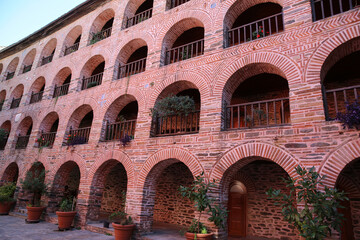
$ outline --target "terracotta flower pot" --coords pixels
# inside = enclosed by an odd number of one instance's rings
[[[213,235],[212,233],[208,234],[201,234],[197,233],[196,235],[196,239],[199,240],[211,240],[213,239]],[[195,234],[193,233],[186,232],[186,234],[185,235],[187,240],[194,240],[195,238]]]
[[[46,207],[31,207],[27,206],[27,213],[28,217],[27,218],[27,222],[32,223],[36,223],[40,221],[40,218],[43,212]]]
[[[115,223],[112,223],[112,225],[114,229],[115,236],[115,240],[130,240],[132,235],[133,229],[134,231],[135,226],[134,224],[130,225],[123,225]]]
[[[60,230],[69,229],[70,229],[75,216],[77,212],[76,211],[68,212],[63,212],[57,211],[56,214],[58,217],[58,227]]]
[[[11,208],[15,202],[13,201],[9,202],[0,202],[0,215],[8,215]]]

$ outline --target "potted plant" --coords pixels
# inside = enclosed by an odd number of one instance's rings
[[[212,222],[219,228],[224,228],[225,222],[227,215],[227,211],[217,205],[214,205],[214,200],[207,195],[211,192],[211,188],[215,188],[215,181],[209,182],[205,182],[204,172],[200,174],[202,175],[196,176],[191,186],[180,186],[179,190],[182,197],[188,198],[189,200],[193,202],[195,207],[199,214],[197,219],[193,219],[192,223],[189,228],[185,235],[187,240],[191,240],[195,239],[200,240],[211,240],[213,234],[208,232],[207,228],[201,221],[201,217],[203,212],[207,212],[211,216],[207,219]]]
[[[127,240],[131,239],[132,233],[135,227],[135,223],[134,225],[131,217],[126,212],[122,211],[118,211],[113,213],[109,216],[109,219],[112,223],[112,225],[114,229],[115,236],[115,240]]]
[[[7,183],[0,187],[0,215],[8,215],[9,212],[12,206],[15,202],[14,198],[13,197],[16,187],[15,183]]]
[[[266,193],[270,199],[276,200],[275,205],[280,205],[282,208],[282,214],[285,220],[294,226],[299,232],[302,239],[311,240],[322,240],[329,236],[333,230],[340,232],[340,227],[341,223],[344,218],[338,211],[339,208],[345,208],[340,205],[343,200],[348,200],[344,192],[341,192],[336,189],[331,189],[325,186],[322,182],[325,176],[320,176],[313,167],[308,170],[299,166],[295,168],[297,173],[299,176],[295,178],[283,179],[290,191],[289,194],[280,192],[282,190],[275,190],[270,188]],[[297,207],[299,204],[304,206],[301,208]],[[318,188],[323,186],[323,191]]]
[[[39,167],[40,163],[34,163],[33,168],[34,166],[34,171],[28,171],[24,180],[21,180],[22,189],[32,194],[31,202],[27,206],[27,214],[28,212],[27,222],[31,223],[35,223],[39,222],[41,216],[43,211],[44,211],[45,207],[41,207],[40,200],[42,195],[45,195],[47,192],[47,186],[44,181],[45,179],[45,170],[39,170]]]
[[[58,216],[58,226],[59,230],[63,230],[70,229],[73,221],[75,217],[76,213],[76,211],[74,211],[76,200],[76,198],[74,197],[72,198],[64,198],[61,202],[60,207],[60,211],[56,211],[56,215]]]

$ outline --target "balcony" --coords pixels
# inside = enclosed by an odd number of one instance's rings
[[[42,100],[43,94],[44,92],[42,91],[38,93],[32,93],[31,96],[30,100],[30,104],[38,102]]]
[[[199,56],[204,54],[204,39],[200,39],[202,40],[195,41],[166,51],[165,65],[166,65],[181,61],[195,57]]]
[[[111,124],[108,121],[106,125],[105,137],[105,141],[110,141],[119,140],[127,135],[130,136],[134,136],[135,134],[136,119],[134,120],[130,120],[126,121],[118,122]]]
[[[54,54],[51,54],[51,55],[47,57],[43,57],[41,61],[41,66],[42,66],[51,62],[52,62]]]
[[[52,147],[54,143],[56,136],[56,132],[52,132],[48,133],[42,133],[41,136],[41,141],[38,146],[41,147]]]
[[[119,67],[118,78],[118,79],[126,77],[140,73],[145,71],[146,67],[146,57],[139,60],[131,62]]]
[[[16,99],[14,97],[11,103],[10,109],[18,108],[20,104],[22,97],[21,95],[21,97]]]
[[[326,116],[327,120],[332,120],[336,119],[337,113],[341,112],[345,112],[347,103],[351,103],[357,100],[359,100],[360,92],[360,85],[355,85],[357,86],[353,86],[342,88],[338,88],[329,90],[325,90],[326,100],[325,104],[326,112]]]
[[[70,83],[66,84],[61,85],[63,86],[57,86],[55,85],[53,96],[53,98],[59,97],[65,95],[67,95],[69,90]]]
[[[27,146],[29,141],[30,135],[25,136],[21,136],[19,135],[17,139],[17,140],[16,144],[15,149],[26,149]]]
[[[194,111],[194,112],[187,114],[173,115],[165,117],[157,117],[155,120],[155,133],[154,133],[156,137],[163,136],[180,135],[185,134],[198,133],[199,131],[199,127],[200,111]]]
[[[76,43],[73,45],[69,47],[65,48],[64,55],[65,56],[70,54],[78,50],[79,46],[79,42],[77,43]]]
[[[107,38],[111,36],[112,28],[111,26],[110,28],[108,28],[97,33],[91,33],[91,38],[89,42],[89,45],[95,44],[95,43]]]
[[[128,28],[146,20],[152,17],[152,8],[151,8],[147,10],[137,14],[133,17],[127,19],[126,24],[126,28]]]
[[[290,119],[289,98],[280,98],[264,101],[260,101],[241,104],[231,105],[226,108],[225,119],[226,117],[226,129],[230,130],[246,128],[259,127],[266,127],[284,125],[290,123]]]
[[[265,37],[278,33],[283,31],[283,13],[279,13],[247,24],[234,28],[228,31],[228,39],[227,46],[231,47],[232,46],[238,45],[242,43],[248,42]]]
[[[169,5],[170,5],[169,8],[170,9],[174,8],[191,0],[170,0]]]
[[[360,7],[360,1],[358,0],[311,0],[312,11],[313,17],[313,21],[317,21],[323,19],[348,11],[356,7]]]
[[[8,72],[6,76],[5,80],[9,80],[13,78],[15,74],[15,70],[14,72]]]
[[[29,72],[31,70],[32,66],[32,64],[30,65],[24,65],[23,69],[23,73]]]
[[[103,72],[92,76],[88,78],[85,78],[84,76],[82,83],[81,90],[85,90],[96,86],[101,85],[103,76]]]
[[[87,127],[83,128],[80,128],[76,130],[73,130],[71,127],[70,129],[68,137],[66,139],[66,144],[69,145],[77,145],[84,144],[88,143],[91,127]]]

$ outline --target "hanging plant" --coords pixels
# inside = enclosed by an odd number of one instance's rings
[[[125,134],[123,138],[120,138],[120,142],[122,143],[123,147],[124,147],[130,143],[134,138],[132,135]]]
[[[344,128],[349,128],[347,129],[356,128],[354,129],[360,130],[360,105],[358,101],[357,100],[351,104],[347,103],[346,104],[346,109],[345,113],[338,113],[336,119],[340,121],[343,125]]]

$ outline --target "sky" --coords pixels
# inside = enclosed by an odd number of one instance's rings
[[[28,36],[38,30],[67,12],[86,0],[0,0],[0,46],[8,46]]]

